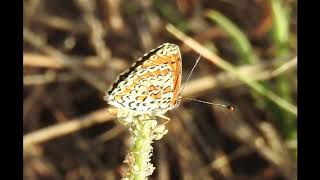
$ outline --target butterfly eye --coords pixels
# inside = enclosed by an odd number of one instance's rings
[[[182,96],[178,96],[175,102],[175,107],[178,107],[180,105],[182,98]]]

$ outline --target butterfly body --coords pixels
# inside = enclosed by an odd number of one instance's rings
[[[121,74],[116,82],[115,82],[107,93],[105,97],[108,103],[118,109],[118,117],[129,117],[142,114],[162,117],[166,112],[175,108],[180,104],[179,92],[181,83],[182,61],[180,51],[177,45],[168,43],[164,43],[143,56],[129,69]]]

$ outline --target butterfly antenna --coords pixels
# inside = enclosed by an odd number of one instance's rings
[[[233,106],[221,104],[208,102],[196,99],[187,98],[179,96],[179,97],[182,101],[182,99],[190,100],[203,103],[206,104],[214,105],[216,106],[220,106],[226,108],[231,111],[235,110]],[[196,61],[187,78],[183,87],[179,93],[180,94],[182,93],[188,82],[194,70],[198,63],[201,58],[201,56],[200,54]]]
[[[183,87],[179,93],[180,95],[186,86],[191,76],[191,75],[193,72],[199,61],[201,57],[201,56],[200,54],[196,61],[188,76],[185,82]]]
[[[234,111],[234,107],[229,105],[214,103],[208,102],[196,99],[194,99],[182,97],[182,99],[192,100],[193,101],[200,102],[206,104],[208,104],[212,105],[219,106],[226,108],[231,111]]]

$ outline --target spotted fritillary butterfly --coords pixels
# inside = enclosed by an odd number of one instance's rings
[[[142,114],[149,115],[153,117],[157,116],[162,118],[169,119],[163,115],[168,111],[178,107],[180,102],[179,92],[181,83],[182,61],[180,51],[178,45],[167,43],[165,43],[145,54],[135,63],[133,64],[131,68],[121,74],[116,82],[112,86],[105,96],[105,100],[111,105],[117,108],[117,117],[124,118]]]

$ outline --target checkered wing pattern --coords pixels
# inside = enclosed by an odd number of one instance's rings
[[[145,54],[128,70],[120,75],[118,80],[113,85],[105,97],[108,103],[118,108],[124,108],[141,113],[158,114],[162,114],[174,108],[178,105],[177,100],[181,83],[181,79],[182,63],[179,48],[176,44],[165,43]]]

